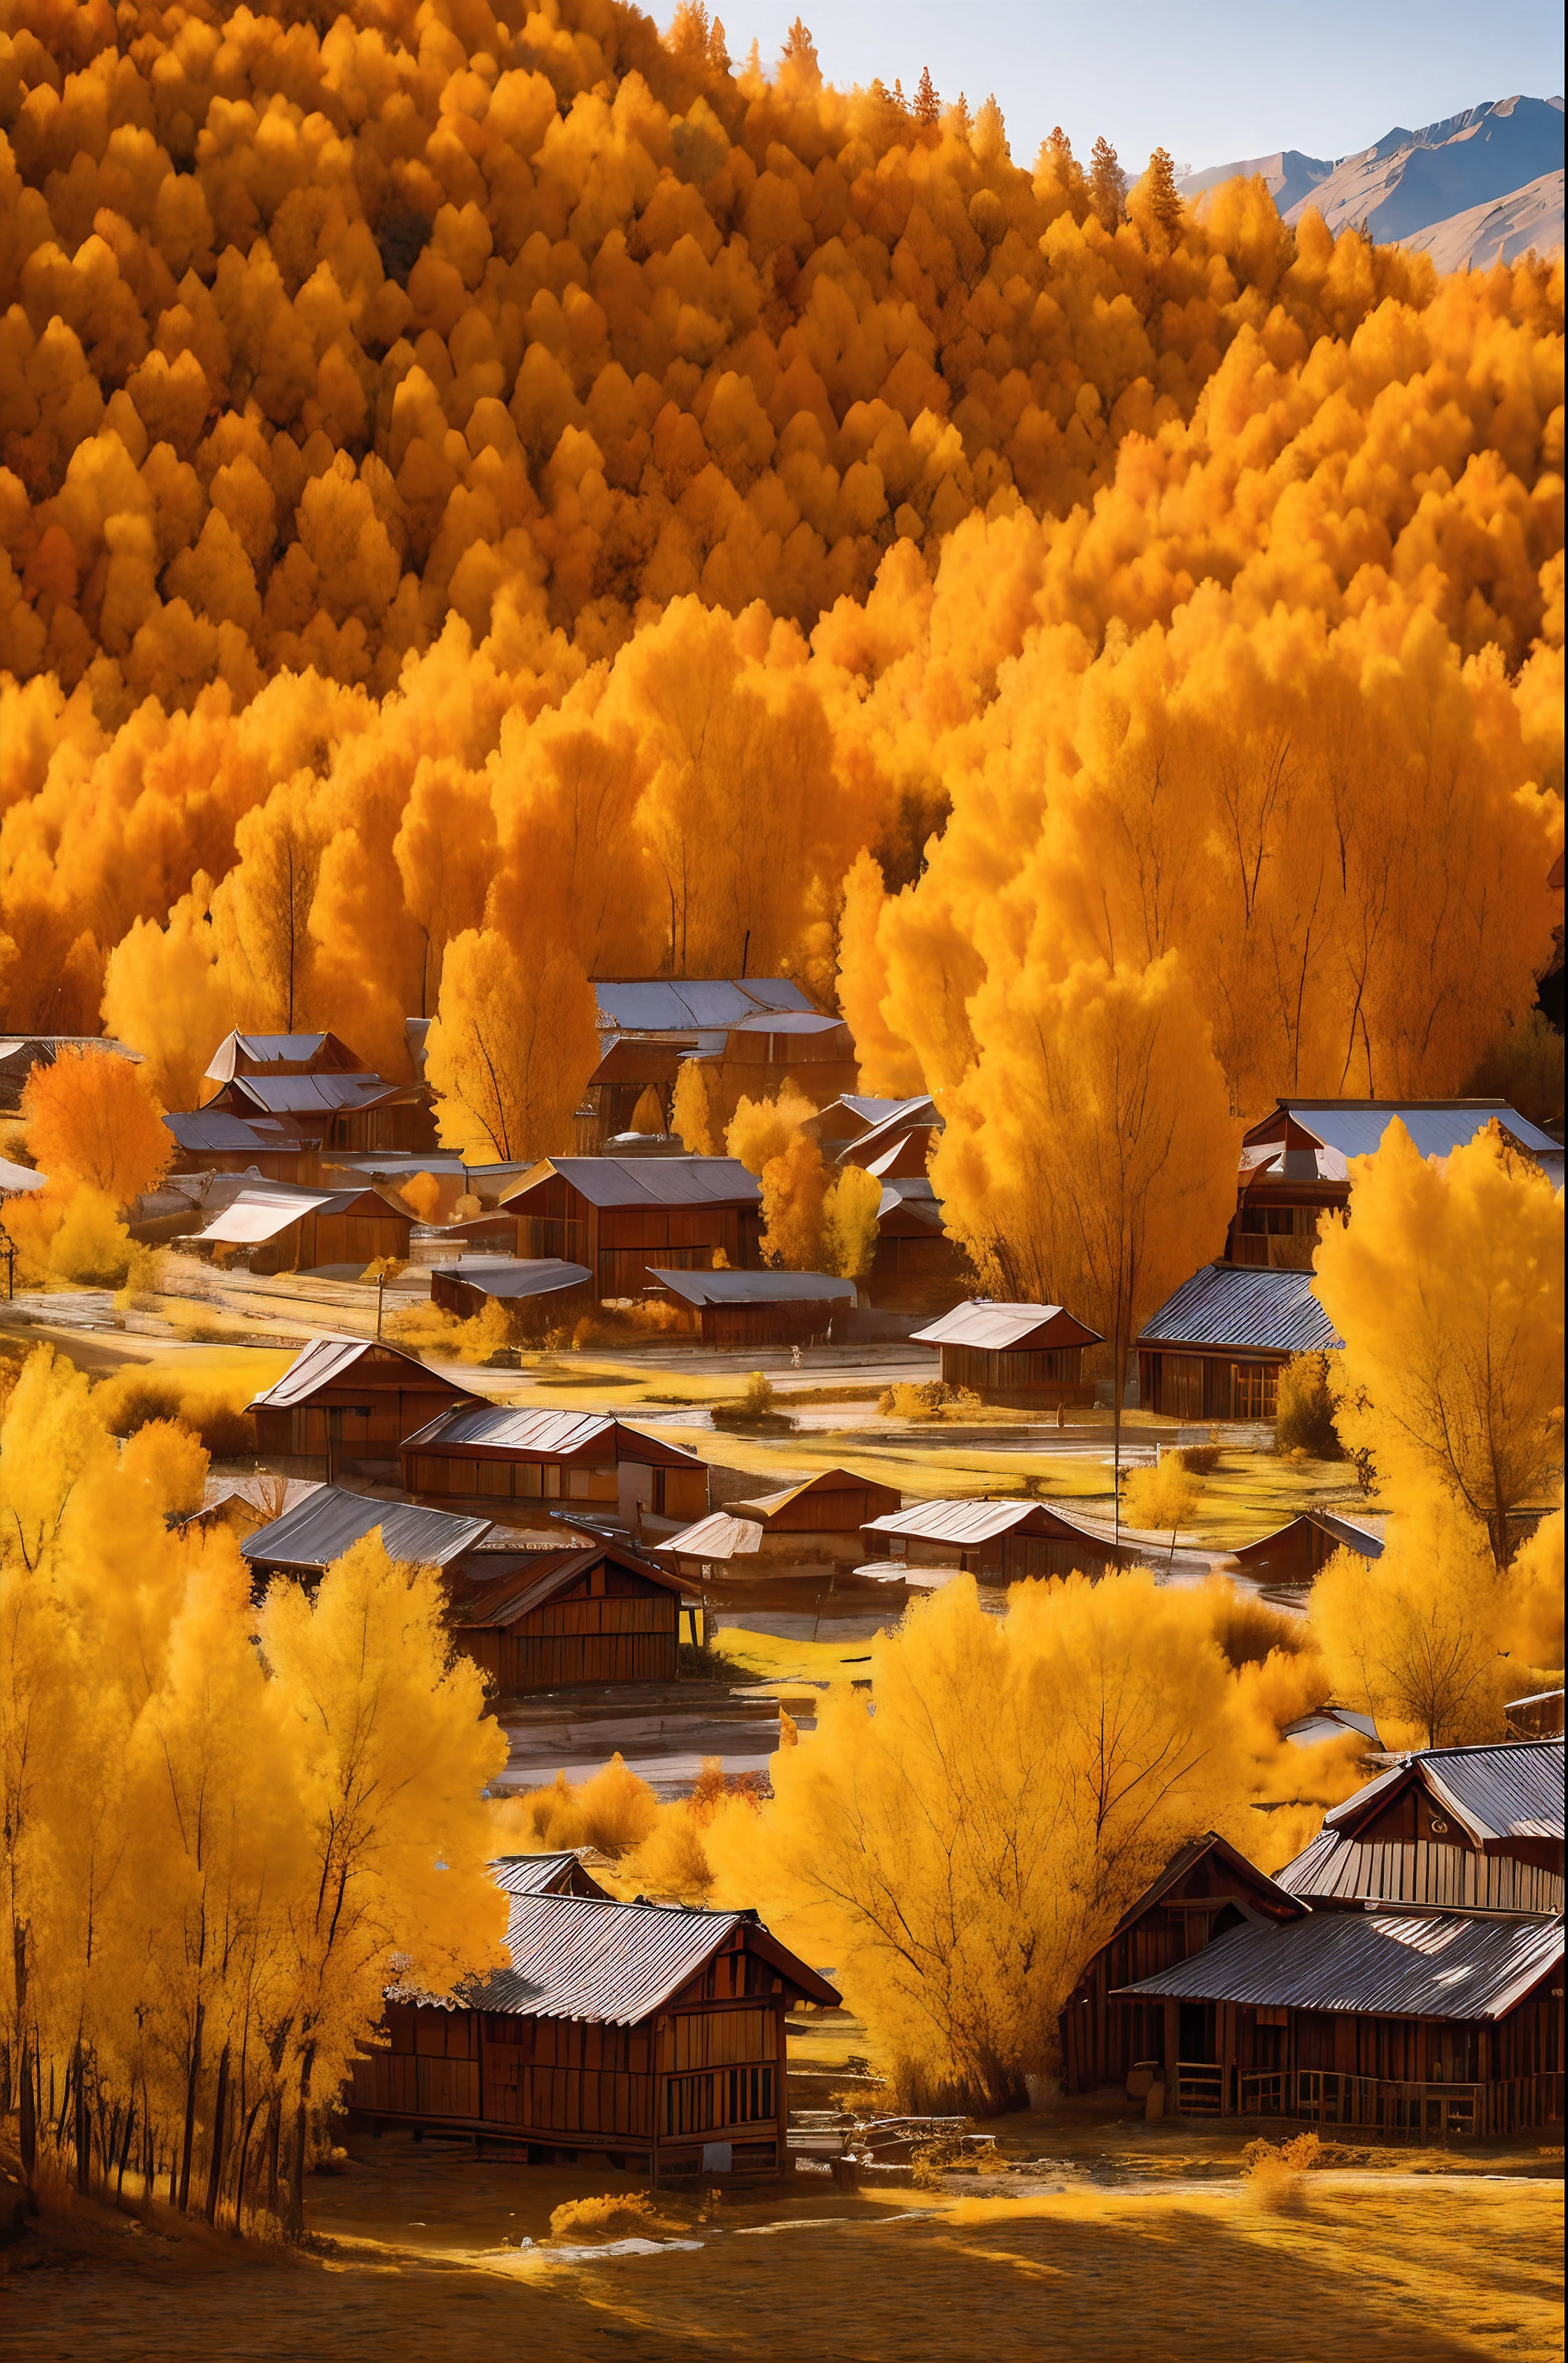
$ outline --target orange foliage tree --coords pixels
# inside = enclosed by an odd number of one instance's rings
[[[168,1166],[174,1144],[139,1066],[116,1054],[89,1048],[61,1048],[51,1063],[35,1066],[23,1091],[21,1109],[30,1151],[59,1192],[83,1185],[121,1207],[155,1183]]]

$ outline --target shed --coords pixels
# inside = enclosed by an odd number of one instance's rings
[[[413,1220],[409,1212],[372,1189],[359,1188],[330,1192],[293,1191],[281,1184],[261,1184],[239,1193],[194,1236],[196,1242],[249,1248],[249,1270],[257,1274],[283,1273],[333,1264],[350,1264],[361,1270],[377,1257],[407,1259]]]
[[[328,1152],[425,1152],[437,1147],[429,1087],[421,1082],[395,1083],[370,1073],[295,1072],[265,1069],[235,1077],[220,1084],[206,1106],[250,1120],[267,1116],[299,1137],[317,1137]]]
[[[1326,1511],[1307,1511],[1252,1542],[1234,1547],[1229,1556],[1236,1567],[1251,1578],[1268,1584],[1296,1586],[1309,1584],[1322,1567],[1341,1548],[1372,1561],[1381,1557],[1384,1548],[1381,1516],[1375,1527]]]
[[[724,1095],[731,1104],[742,1087],[755,1097],[774,1092],[797,1065],[810,1064],[813,1097],[826,1098],[856,1080],[852,1041],[840,1021],[818,1012],[795,981],[783,978],[700,979],[595,980],[600,1055],[579,1112],[577,1144],[586,1154],[601,1150],[608,1140],[645,1128],[635,1122],[639,1104],[651,1092],[660,1109],[660,1129],[667,1129],[679,1068],[685,1059],[698,1056],[722,1073],[733,1066],[744,1079]]]
[[[1495,1120],[1516,1149],[1553,1168],[1562,1156],[1562,1146],[1498,1097],[1443,1101],[1284,1100],[1243,1135],[1237,1203],[1225,1253],[1233,1264],[1310,1270],[1320,1221],[1326,1214],[1344,1215],[1350,1201],[1349,1160],[1376,1151],[1390,1123],[1399,1119],[1423,1156],[1444,1158]]]
[[[442,2127],[526,2146],[528,2159],[564,2156],[626,2166],[652,2183],[705,2171],[775,2175],[788,2165],[785,2014],[797,2002],[834,2007],[837,1990],[770,1935],[752,1912],[714,1912],[547,1893],[512,1896],[506,1947],[510,1965],[441,1999],[395,1987],[389,1993],[381,2041],[352,2065],[350,2106],[361,2122]]]
[[[885,1178],[878,1211],[878,1243],[864,1286],[874,1304],[911,1311],[929,1312],[948,1307],[965,1286],[973,1286],[973,1275],[962,1249],[945,1232],[943,1212],[928,1178],[897,1175]]]
[[[352,1460],[395,1465],[401,1440],[455,1405],[481,1406],[485,1400],[428,1368],[411,1356],[379,1341],[323,1337],[307,1344],[279,1380],[251,1402],[261,1453],[271,1460],[311,1463],[290,1473],[335,1475]]]
[[[738,1516],[728,1511],[715,1511],[654,1547],[656,1555],[685,1572],[709,1576],[717,1567],[728,1567],[731,1561],[756,1559],[762,1550],[763,1529],[760,1520]]]
[[[684,1270],[662,1269],[651,1263],[647,1272],[653,1288],[687,1308],[706,1347],[736,1349],[813,1342],[829,1333],[835,1314],[853,1310],[858,1300],[854,1282],[823,1274],[777,1270]]]
[[[233,1031],[220,1042],[205,1073],[205,1080],[220,1086],[239,1077],[363,1072],[363,1060],[329,1030],[263,1034]]]
[[[862,1531],[870,1520],[897,1513],[901,1503],[900,1490],[837,1467],[822,1470],[796,1484],[733,1502],[728,1505],[737,1519],[758,1524],[761,1557],[800,1563],[840,1562],[853,1566],[862,1555]]]
[[[1121,1918],[1109,1938],[1091,1956],[1060,2015],[1063,2085],[1069,2091],[1086,2092],[1105,2084],[1124,2084],[1134,2065],[1165,2058],[1163,2005],[1114,2005],[1110,1997],[1129,1984],[1183,1960],[1229,1929],[1244,1925],[1274,1925],[1304,1916],[1307,1907],[1252,1865],[1224,1838],[1209,1831],[1182,1847]]]
[[[1251,1269],[1218,1263],[1204,1267],[1166,1302],[1146,1325],[1139,1338],[1140,1401],[1143,1409],[1183,1419],[1272,1420],[1276,1414],[1279,1370],[1294,1354],[1337,1348],[1342,1344],[1318,1301],[1309,1271]]]
[[[1079,1572],[1094,1575],[1116,1567],[1139,1564],[1145,1552],[1097,1531],[1049,1503],[1026,1500],[964,1499],[928,1501],[866,1522],[863,1527],[873,1557],[904,1559],[917,1565],[956,1566],[984,1580],[1002,1583]]]
[[[518,1216],[518,1248],[523,1257],[576,1261],[590,1270],[596,1299],[641,1295],[651,1263],[673,1269],[708,1270],[719,1250],[732,1268],[755,1269],[759,1263],[760,1190],[756,1180],[738,1160],[725,1157],[676,1157],[626,1160],[609,1157],[563,1157],[541,1160],[504,1193],[500,1203]]]
[[[1387,2132],[1496,2136],[1562,2119],[1562,2033],[1563,1934],[1561,1918],[1423,1911],[1317,1911],[1283,1924],[1238,1925],[1194,1953],[1118,1990],[1147,2028],[1164,2017],[1160,2057],[1175,2112],[1184,2114],[1270,2114]]]
[[[591,1273],[585,1265],[551,1259],[499,1258],[477,1252],[431,1270],[431,1304],[462,1320],[476,1317],[492,1303],[502,1305],[518,1328],[541,1334],[546,1328],[574,1320],[590,1311],[595,1302]]]
[[[328,1568],[364,1537],[379,1528],[384,1548],[392,1559],[446,1570],[463,1565],[492,1532],[489,1521],[359,1494],[332,1484],[318,1485],[282,1516],[247,1535],[239,1548],[259,1586],[275,1574],[295,1577],[312,1586]]]
[[[930,1095],[919,1094],[893,1103],[842,1149],[836,1162],[858,1166],[885,1182],[899,1179],[925,1180],[934,1142],[944,1127],[944,1120]]]
[[[929,1326],[913,1333],[912,1341],[940,1349],[941,1381],[952,1386],[971,1389],[991,1402],[1035,1410],[1095,1402],[1095,1387],[1084,1380],[1082,1367],[1084,1347],[1103,1342],[1102,1337],[1060,1306],[978,1300],[960,1304]]]
[[[630,1548],[599,1543],[562,1549],[513,1553],[490,1569],[488,1554],[463,1558],[449,1586],[449,1618],[454,1647],[467,1655],[505,1692],[527,1692],[620,1682],[671,1682],[677,1677],[681,1606],[696,1592],[684,1579]]]
[[[573,1503],[614,1511],[631,1528],[645,1515],[684,1522],[706,1510],[709,1496],[707,1466],[696,1456],[606,1414],[470,1403],[450,1408],[402,1441],[401,1457],[405,1490],[417,1497],[442,1503],[483,1502],[487,1515],[526,1525]]]
[[[320,1139],[303,1137],[272,1118],[257,1116],[248,1120],[225,1110],[210,1108],[165,1115],[162,1121],[176,1143],[169,1170],[171,1173],[253,1172],[261,1179],[307,1188],[317,1181]]]

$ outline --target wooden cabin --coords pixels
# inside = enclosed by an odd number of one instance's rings
[[[361,1494],[330,1483],[312,1487],[279,1517],[247,1533],[239,1547],[259,1590],[274,1575],[289,1576],[312,1590],[326,1570],[367,1536],[378,1529],[387,1555],[395,1560],[454,1571],[465,1569],[494,1531],[487,1520]],[[518,1553],[506,1554],[506,1567],[514,1566]]]
[[[646,1115],[638,1122],[639,1108],[651,1093],[660,1113],[654,1130],[668,1131],[679,1067],[688,1058],[700,1057],[718,1073],[726,1064],[727,1047],[737,1029],[756,1023],[765,1044],[769,1026],[798,1020],[809,1025],[811,1037],[838,1028],[838,1021],[821,1016],[796,982],[784,978],[671,979],[595,980],[601,1055],[578,1113],[574,1147],[582,1155],[602,1154],[609,1140],[650,1128]],[[786,1078],[784,1068],[774,1074],[766,1057],[749,1059],[746,1078],[723,1111],[728,1116],[741,1087],[755,1096],[772,1095]],[[849,1082],[854,1079],[853,1047],[835,1037],[841,1060],[847,1055]],[[842,1078],[836,1069],[831,1089],[842,1089]],[[796,1039],[788,1045],[798,1058],[804,1046]]]
[[[567,1327],[591,1311],[595,1303],[591,1273],[586,1266],[555,1259],[501,1259],[480,1252],[463,1256],[431,1271],[430,1302],[461,1320],[478,1317],[492,1304],[501,1306],[517,1335],[540,1336],[552,1327]]]
[[[665,1683],[677,1678],[682,1607],[697,1594],[684,1578],[628,1548],[600,1543],[550,1551],[530,1550],[497,1557],[492,1572],[488,1554],[467,1555],[450,1573],[448,1616],[454,1647],[472,1659],[501,1691],[517,1692],[627,1682]]]
[[[244,1252],[248,1270],[256,1274],[274,1274],[342,1264],[361,1270],[377,1257],[407,1260],[414,1219],[406,1208],[367,1188],[310,1192],[261,1182],[241,1191],[194,1234],[194,1244],[228,1247]]]
[[[1341,1548],[1371,1561],[1381,1558],[1384,1548],[1381,1516],[1375,1528],[1326,1511],[1305,1512],[1253,1542],[1234,1547],[1226,1564],[1226,1572],[1240,1572],[1260,1583],[1294,1589],[1309,1585],[1329,1559]]]
[[[1271,1926],[1305,1916],[1307,1907],[1254,1867],[1223,1838],[1210,1831],[1180,1849],[1087,1963],[1060,2014],[1063,2089],[1086,2093],[1105,2085],[1124,2085],[1134,2066],[1165,2059],[1163,2003],[1126,2005],[1110,1998],[1127,1986],[1182,1961],[1229,1929],[1260,1921]]]
[[[250,1121],[267,1117],[295,1136],[316,1137],[328,1154],[421,1153],[436,1149],[437,1142],[429,1086],[419,1081],[395,1084],[372,1073],[289,1072],[269,1068],[234,1076],[218,1086],[205,1106]]]
[[[835,1316],[855,1310],[858,1299],[855,1282],[823,1274],[777,1270],[685,1270],[649,1266],[647,1292],[685,1311],[690,1327],[709,1348],[735,1350],[813,1344],[829,1334]]]
[[[1423,1156],[1443,1158],[1496,1121],[1511,1145],[1530,1158],[1561,1159],[1561,1146],[1499,1098],[1423,1102],[1284,1100],[1243,1135],[1236,1205],[1225,1248],[1228,1262],[1255,1267],[1310,1270],[1320,1224],[1326,1217],[1344,1219],[1350,1204],[1350,1159],[1376,1151],[1390,1122],[1400,1120]]]
[[[349,2105],[359,2124],[440,2128],[519,2147],[529,2161],[565,2158],[623,2167],[654,2185],[703,2172],[774,2176],[788,2167],[785,2015],[797,2002],[834,2007],[837,1990],[768,1933],[754,1914],[623,1903],[570,1893],[511,1894],[506,1967],[441,1999],[400,1988],[390,1991],[380,2041],[352,2064]]]
[[[917,1095],[898,1102],[869,1125],[840,1153],[837,1163],[860,1167],[883,1182],[926,1180],[933,1149],[945,1126],[935,1101],[928,1095]]]
[[[970,1300],[913,1335],[911,1342],[931,1346],[940,1351],[941,1381],[971,1390],[986,1401],[1025,1409],[1053,1410],[1067,1404],[1093,1404],[1095,1389],[1083,1376],[1083,1348],[1104,1340],[1060,1306]]]
[[[870,1271],[862,1285],[873,1305],[921,1315],[946,1309],[974,1285],[974,1277],[963,1250],[945,1232],[943,1213],[928,1179],[896,1175],[884,1181],[878,1214],[878,1240]],[[843,1162],[858,1162],[852,1148]]]
[[[955,1567],[987,1581],[1003,1583],[1080,1572],[1095,1575],[1113,1567],[1140,1564],[1147,1551],[1095,1530],[1051,1504],[1025,1500],[995,1501],[967,1499],[928,1501],[867,1521],[862,1527],[870,1557],[906,1560],[915,1565]]]
[[[378,1341],[320,1337],[305,1347],[281,1378],[251,1402],[261,1454],[275,1464],[291,1463],[290,1474],[334,1477],[351,1463],[395,1464],[402,1440],[453,1406],[483,1406],[484,1399],[456,1384],[401,1350]]]
[[[745,1562],[751,1571],[780,1566],[856,1565],[865,1553],[862,1531],[868,1521],[896,1512],[901,1501],[899,1490],[832,1468],[794,1486],[730,1502],[660,1544],[657,1554],[686,1572],[708,1571],[732,1561]]]
[[[504,1193],[500,1203],[518,1217],[518,1249],[523,1258],[574,1261],[591,1270],[595,1299],[640,1298],[648,1284],[650,1266],[707,1271],[718,1252],[735,1269],[754,1270],[760,1266],[760,1188],[740,1161],[724,1156],[635,1159],[563,1157],[543,1159]]]
[[[328,1030],[261,1035],[233,1031],[217,1047],[203,1079],[218,1088],[239,1077],[317,1074],[360,1074],[365,1071],[363,1059]]]
[[[259,1178],[306,1189],[314,1187],[319,1171],[319,1139],[300,1137],[270,1118],[245,1120],[228,1112],[201,1110],[167,1115],[162,1119],[175,1144],[168,1172],[187,1174],[215,1172],[256,1174]]]
[[[1171,2106],[1186,2114],[1261,2113],[1388,2131],[1495,2136],[1562,2120],[1563,1744],[1556,1739],[1420,1751],[1405,1758],[1326,1814],[1322,1833],[1273,1882],[1304,1909],[1303,1916],[1269,1925],[1259,1915],[1129,1980],[1118,1992],[1132,2015],[1128,2051],[1162,2065]]]
[[[1288,1359],[1299,1352],[1339,1349],[1341,1343],[1315,1295],[1309,1270],[1249,1269],[1221,1263],[1203,1267],[1152,1317],[1138,1338],[1140,1408],[1181,1420],[1271,1421],[1276,1415],[1279,1372]]]
[[[576,1505],[618,1521],[634,1531],[644,1518],[686,1523],[709,1506],[706,1463],[681,1447],[668,1444],[607,1414],[469,1403],[450,1407],[401,1443],[404,1490],[422,1501],[482,1507],[485,1515],[520,1525],[541,1525],[554,1511]]]

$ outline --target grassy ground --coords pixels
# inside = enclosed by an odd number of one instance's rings
[[[809,1681],[868,1681],[871,1673],[870,1643],[862,1639],[840,1643],[788,1639],[725,1624],[720,1618],[717,1643],[726,1659],[751,1681],[773,1682],[798,1680]],[[895,1614],[889,1613],[889,1625],[896,1621]]]
[[[1074,2363],[1546,2363],[1561,2354],[1561,2183],[1478,2178],[1491,2158],[1393,2158],[1391,2169],[1316,2175],[1283,2213],[1265,2208],[1229,2166],[1205,2181],[1158,2176],[1115,2190],[1084,2184],[1006,2197],[994,2191],[840,2194],[823,2180],[659,2199],[653,2238],[689,2245],[595,2258],[592,2234],[550,2243],[550,2213],[564,2202],[636,2186],[602,2168],[528,2169],[452,2144],[352,2140],[346,2172],[310,2184],[311,2248],[303,2254],[241,2246],[146,2207],[128,2214],[79,2202],[1,2254],[0,2352],[46,2363],[250,2363],[250,2358],[479,2363],[522,2352],[563,2363],[616,2354],[658,2363],[784,2353],[800,2363],[973,2363],[977,2355],[1047,2355]],[[1051,2120],[1019,2121],[1021,2138],[1055,2148]]]

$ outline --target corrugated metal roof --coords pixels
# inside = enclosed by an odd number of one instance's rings
[[[1244,1135],[1246,1145],[1255,1144],[1283,1111],[1325,1145],[1346,1158],[1375,1152],[1390,1122],[1400,1120],[1423,1156],[1445,1156],[1470,1140],[1494,1118],[1527,1150],[1558,1152],[1561,1145],[1499,1098],[1448,1102],[1411,1103],[1282,1101],[1273,1115]]]
[[[973,1300],[958,1305],[926,1328],[911,1333],[912,1342],[970,1347],[987,1351],[1037,1346],[1043,1348],[1100,1343],[1102,1335],[1085,1326],[1062,1306]]]
[[[1382,1532],[1325,1511],[1304,1512],[1252,1542],[1234,1547],[1232,1556],[1244,1564],[1251,1559],[1266,1557],[1304,1529],[1315,1528],[1343,1548],[1363,1558],[1374,1560],[1382,1556],[1385,1547]]]
[[[912,1218],[923,1227],[940,1232],[943,1226],[942,1211],[928,1177],[891,1176],[884,1178],[884,1187],[878,1208],[878,1224],[884,1224],[895,1214]]]
[[[559,1259],[504,1259],[477,1257],[461,1257],[440,1268],[443,1277],[458,1279],[490,1298],[506,1302],[524,1301],[581,1287],[591,1281],[592,1274],[586,1267]],[[498,1217],[483,1218],[494,1222]]]
[[[782,978],[748,979],[595,980],[599,1027],[628,1032],[677,1031],[694,1028],[730,1029],[764,1012],[797,1012],[817,1015],[807,996],[793,980]]]
[[[944,1121],[929,1094],[916,1094],[890,1104],[855,1144],[858,1149],[874,1156],[913,1130],[941,1130]]]
[[[761,1524],[723,1512],[715,1512],[654,1546],[658,1553],[718,1560],[757,1554],[764,1530]]]
[[[1118,1991],[1124,1995],[1451,2020],[1496,2019],[1505,2014],[1563,1955],[1562,1924],[1550,1920],[1496,1920],[1453,1914],[1401,1917],[1330,1911],[1277,1926],[1234,1928],[1167,1971]]]
[[[536,1410],[503,1404],[452,1408],[405,1441],[404,1449],[429,1450],[456,1445],[526,1453],[542,1459],[574,1457],[599,1446],[609,1448],[604,1458],[641,1461],[645,1465],[702,1466],[700,1459],[687,1449],[645,1435],[610,1414]]]
[[[1141,1331],[1139,1343],[1261,1350],[1284,1354],[1338,1348],[1342,1345],[1313,1292],[1312,1272],[1216,1264],[1202,1268],[1163,1304]]]
[[[1418,1751],[1326,1814],[1325,1826],[1336,1830],[1359,1826],[1369,1805],[1391,1793],[1413,1775],[1462,1823],[1476,1843],[1509,1838],[1563,1838],[1564,1740],[1555,1737]]]
[[[36,1170],[18,1165],[8,1159],[0,1159],[0,1194],[13,1194],[36,1192],[47,1186],[48,1177]]]
[[[248,1409],[290,1408],[308,1400],[318,1388],[347,1376],[364,1357],[374,1357],[376,1376],[366,1383],[418,1383],[428,1390],[448,1390],[460,1396],[467,1392],[396,1348],[374,1339],[324,1337],[311,1340],[272,1386],[253,1399]],[[392,1377],[395,1365],[410,1374],[408,1380]],[[480,1403],[484,1398],[468,1394],[468,1402]]]
[[[491,1522],[402,1503],[389,1503],[324,1484],[284,1516],[255,1532],[241,1544],[241,1553],[249,1561],[309,1570],[329,1566],[358,1541],[379,1526],[384,1546],[390,1559],[439,1568],[474,1548],[491,1530]]]
[[[261,1243],[275,1237],[310,1213],[327,1206],[332,1193],[292,1190],[282,1184],[268,1186],[258,1184],[239,1193],[228,1205],[194,1235],[197,1239],[234,1245]]]
[[[796,1302],[857,1302],[855,1283],[821,1273],[773,1270],[740,1270],[699,1271],[666,1270],[649,1263],[650,1279],[693,1305],[771,1304]]]
[[[857,1475],[845,1469],[835,1467],[818,1472],[794,1484],[735,1503],[738,1510],[757,1512],[765,1518],[802,1497],[851,1491],[863,1493],[871,1485],[884,1491],[897,1491]]]
[[[302,1145],[294,1132],[285,1133],[273,1120],[262,1116],[248,1120],[227,1111],[215,1108],[166,1115],[163,1122],[182,1148],[251,1152],[273,1150],[281,1147],[295,1148]]]
[[[739,1160],[726,1157],[665,1157],[637,1159],[559,1157],[543,1160],[501,1196],[500,1204],[513,1204],[554,1175],[562,1178],[595,1206],[751,1205],[760,1203],[760,1184]]]
[[[413,1086],[392,1083],[375,1075],[325,1072],[279,1075],[245,1074],[232,1078],[226,1088],[240,1095],[265,1113],[309,1115],[365,1108],[410,1091]]]
[[[507,1893],[515,1896],[566,1892],[573,1892],[607,1899],[606,1892],[574,1851],[501,1857],[488,1865],[493,1878]]]
[[[567,1589],[604,1560],[631,1570],[668,1591],[689,1594],[695,1588],[684,1578],[638,1550],[603,1542],[574,1547],[548,1556],[537,1551],[516,1554],[510,1566],[504,1559],[493,1574],[486,1569],[487,1553],[476,1553],[468,1562],[450,1594],[448,1614],[452,1625],[476,1629],[506,1628]]]
[[[864,1523],[862,1532],[907,1536],[921,1539],[949,1541],[960,1546],[978,1545],[1006,1534],[1034,1518],[1038,1526],[1042,1504],[1033,1501],[996,1501],[964,1499],[927,1501]]]

